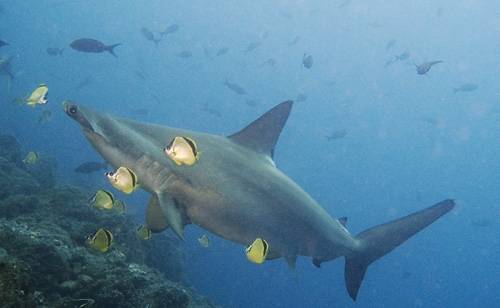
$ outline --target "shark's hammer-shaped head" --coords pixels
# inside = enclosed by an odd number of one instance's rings
[[[89,130],[93,131],[94,130],[89,120],[89,115],[90,115],[88,111],[69,101],[65,101],[64,103],[63,101],[63,108],[66,114],[80,124],[84,130]]]
[[[111,125],[110,121],[106,117],[95,112],[87,108],[78,105],[72,102],[66,101],[63,104],[63,108],[66,114],[74,120],[79,123],[85,135],[92,145],[96,146],[100,143],[107,142],[108,138],[106,136],[103,132],[103,126],[104,124],[109,132]]]
[[[74,120],[79,123],[85,136],[90,143],[109,164],[116,168],[123,167],[127,167],[134,171],[138,178],[142,188],[148,191],[155,193],[164,189],[162,179],[166,178],[170,175],[172,163],[165,155],[162,147],[148,136],[143,134],[135,128],[130,126],[131,122],[124,119],[118,118],[102,113],[96,112],[89,108],[70,102],[65,102],[63,106],[65,113]],[[136,123],[139,126],[144,124]]]
[[[67,101],[63,103],[63,108],[66,114],[78,123],[79,123],[85,136],[95,149],[111,164],[115,166],[120,166],[126,164],[127,158],[122,148],[122,132],[120,131],[118,123],[113,119],[104,114],[100,114],[92,110],[76,104],[72,102]]]

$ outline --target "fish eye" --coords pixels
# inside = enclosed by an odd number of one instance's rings
[[[76,106],[71,106],[68,110],[69,113],[73,115],[77,113],[78,110]]]

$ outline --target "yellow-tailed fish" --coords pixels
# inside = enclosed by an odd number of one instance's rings
[[[125,204],[122,200],[116,199],[115,198],[113,206],[118,213],[119,214],[123,214],[125,212],[126,208]]]
[[[48,94],[48,86],[44,84],[40,84],[30,95],[26,100],[26,104],[30,106],[34,107],[39,104],[42,105],[47,104],[48,102],[47,98]]]
[[[90,201],[91,206],[92,206],[98,209],[104,210],[109,210],[113,208],[115,201],[113,194],[111,192],[101,189],[94,194]]]
[[[137,228],[136,233],[139,238],[143,240],[147,240],[151,239],[152,235],[152,233],[150,229],[147,226],[143,225],[142,225]]]
[[[108,251],[113,241],[113,237],[112,233],[108,230],[101,227],[94,235],[87,238],[87,242],[90,247],[103,253]]]
[[[199,239],[198,237],[198,241],[201,246],[205,248],[208,248],[210,245],[210,241],[207,235],[205,234],[203,234]]]
[[[31,151],[30,151],[23,160],[23,164],[24,163],[28,165],[33,165],[37,163],[39,159],[39,156],[37,152]]]
[[[191,165],[195,164],[198,159],[198,155],[199,155],[196,144],[193,140],[187,137],[178,136],[174,138],[164,150],[168,157],[169,157],[178,165]]]
[[[131,169],[124,167],[120,167],[114,172],[109,172],[105,174],[112,186],[121,191],[128,194],[132,193],[137,187],[137,178],[135,174]]]
[[[257,238],[253,243],[246,248],[246,253],[247,259],[251,262],[258,264],[262,264],[266,259],[269,250],[269,246],[267,242],[263,239],[261,238]]]

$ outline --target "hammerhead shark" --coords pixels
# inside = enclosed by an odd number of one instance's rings
[[[287,101],[276,106],[239,132],[229,136],[222,136],[139,122],[100,113],[71,102],[64,103],[65,113],[79,123],[86,138],[109,164],[117,168],[123,166],[134,171],[141,188],[152,194],[146,213],[146,223],[153,232],[161,232],[168,227],[184,240],[184,225],[195,224],[225,239],[244,245],[249,245],[257,238],[265,239],[269,246],[268,260],[283,258],[294,268],[297,256],[312,257],[313,265],[320,267],[321,263],[341,257],[345,258],[345,281],[348,293],[355,300],[368,266],[454,208],[454,200],[445,200],[413,214],[369,229],[353,237],[347,229],[344,218],[334,219],[306,192],[276,167],[273,155],[278,138],[289,116],[293,102]],[[200,154],[197,162],[191,166],[175,164],[162,150],[176,136],[188,137],[196,142]]]

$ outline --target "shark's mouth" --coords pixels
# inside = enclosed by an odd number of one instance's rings
[[[86,138],[94,145],[99,144],[109,146],[113,146],[105,136],[99,132],[95,130],[90,126],[91,127],[82,127],[83,132]]]

